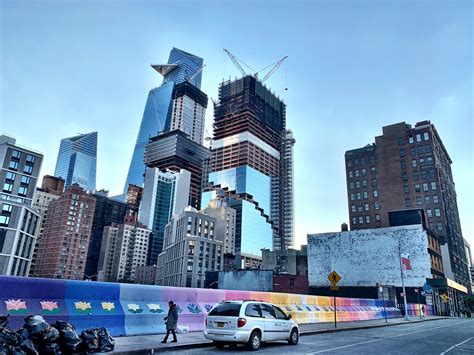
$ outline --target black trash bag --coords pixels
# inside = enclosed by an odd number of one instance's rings
[[[11,347],[10,350],[9,355],[26,355],[26,351],[25,353],[20,347]]]
[[[113,338],[107,328],[103,327],[99,329],[98,333],[99,341],[99,351],[104,352],[106,352],[113,351],[115,344],[115,342]]]
[[[75,327],[71,324],[67,322],[61,321],[57,321],[53,325],[59,332],[59,338],[58,342],[60,345],[63,352],[70,353],[79,351],[82,341],[80,337],[77,333]]]
[[[9,347],[7,345],[0,342],[0,355],[8,355],[9,353]]]
[[[61,350],[60,344],[58,343],[53,342],[51,343],[45,344],[40,346],[39,353],[42,355],[62,355],[63,353]]]
[[[82,330],[81,336],[83,343],[83,350],[89,353],[98,352],[99,352],[99,341],[98,334],[99,328],[91,328],[83,331]]]
[[[30,337],[30,332],[26,329],[22,329],[17,332],[19,332],[21,337],[20,342],[20,349],[26,353],[26,355],[37,355],[39,354],[35,346]]]
[[[59,331],[55,328],[51,327],[44,319],[42,316],[34,315],[36,316],[28,316],[25,320],[24,328],[29,331],[31,339],[35,342],[43,344],[48,344],[56,341],[59,337]]]
[[[13,346],[14,347],[20,344],[20,335],[14,331],[8,326],[5,326],[0,332],[0,343],[2,343],[5,345]]]
[[[9,322],[9,315],[5,316],[0,316],[0,331],[2,331],[4,327],[8,326]]]

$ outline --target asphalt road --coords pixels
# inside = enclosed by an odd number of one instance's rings
[[[275,342],[262,345],[258,353],[271,353],[326,354],[443,354],[474,354],[474,319],[464,319],[454,318],[442,320],[369,329],[347,331],[306,336],[301,336],[298,346],[291,346],[284,342]],[[223,349],[209,348],[173,351],[177,353],[201,354],[216,353],[224,355],[238,354],[246,350],[242,345],[235,348],[227,347]]]

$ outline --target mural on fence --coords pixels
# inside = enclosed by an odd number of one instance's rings
[[[206,315],[217,302],[224,300],[234,300],[249,299],[270,302],[278,305],[298,323],[334,322],[334,302],[332,297],[277,293],[170,287],[96,282],[14,277],[0,276],[0,315],[10,314],[10,324],[15,329],[21,328],[25,315],[40,314],[50,323],[60,320],[71,322],[79,331],[91,327],[106,326],[114,336],[160,333],[165,333],[164,319],[168,310],[167,302],[172,299],[178,306],[180,326],[190,331],[203,330]],[[337,321],[350,321],[383,318],[383,301],[370,299],[336,298]],[[386,311],[389,318],[401,316],[400,310],[386,303]]]
[[[434,307],[430,305],[420,304],[407,304],[408,311],[408,315],[411,316],[415,316],[419,317],[420,316],[421,308],[424,307],[424,316],[433,316],[434,314]]]

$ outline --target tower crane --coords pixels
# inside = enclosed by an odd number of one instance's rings
[[[251,70],[254,74],[253,75],[254,78],[258,79],[258,74],[263,71],[269,69],[267,68],[271,68],[270,70],[261,81],[262,83],[269,79],[271,75],[275,72],[288,57],[289,56],[285,56],[274,63],[264,68],[257,71],[256,71],[240,59],[231,53],[228,49],[224,48],[224,52],[226,53],[243,76],[249,75],[242,67],[240,63],[241,63]]]

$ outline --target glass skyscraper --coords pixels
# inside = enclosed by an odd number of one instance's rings
[[[92,132],[90,133],[62,139],[60,145],[55,171],[55,176],[65,179],[65,189],[75,183],[76,183],[85,190],[92,191],[96,186],[97,145],[98,137],[98,132]]]
[[[145,172],[144,155],[145,147],[151,137],[157,136],[160,132],[170,130],[172,124],[173,98],[173,94],[177,85],[187,81],[200,90],[202,73],[203,59],[194,55],[173,47],[170,53],[167,64],[152,65],[153,69],[164,76],[162,86],[152,89],[149,93],[141,123],[130,166],[124,188],[124,194],[126,194],[129,184],[133,184],[139,186],[143,185]]]

